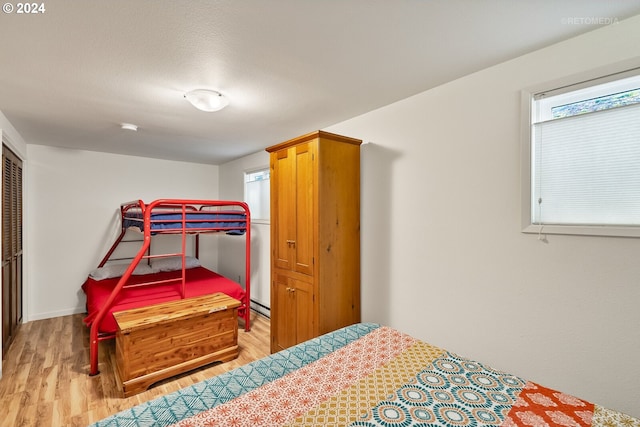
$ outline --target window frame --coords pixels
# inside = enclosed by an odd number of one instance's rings
[[[520,108],[521,116],[520,120],[521,162],[521,232],[535,234],[539,236],[548,234],[625,237],[640,237],[640,226],[576,225],[537,224],[532,222],[532,108],[534,97],[541,93],[554,93],[570,92],[585,87],[620,79],[629,74],[638,74],[640,63],[637,59],[635,61],[618,64],[536,85],[522,90],[520,96]]]

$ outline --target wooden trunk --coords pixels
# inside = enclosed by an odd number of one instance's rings
[[[152,384],[158,381],[216,361],[225,362],[238,357],[238,332],[237,309],[241,302],[221,293],[210,295],[185,299],[114,313],[118,328],[116,335],[116,370],[120,379],[125,397],[144,391]]]

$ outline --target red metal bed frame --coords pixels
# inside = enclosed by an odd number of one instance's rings
[[[117,247],[122,242],[127,230],[125,226],[127,215],[137,211],[140,221],[143,225],[143,239],[141,247],[117,283],[106,302],[95,316],[84,320],[90,327],[90,376],[99,374],[98,365],[98,345],[99,341],[115,338],[115,334],[103,334],[99,332],[99,327],[104,317],[108,312],[117,296],[122,289],[127,287],[127,283],[136,267],[144,260],[165,257],[182,257],[182,278],[163,281],[155,281],[132,285],[136,287],[161,284],[167,282],[182,281],[181,298],[185,297],[185,272],[186,236],[195,233],[195,254],[197,259],[199,252],[199,234],[204,233],[223,232],[241,229],[245,237],[245,298],[238,310],[239,316],[244,319],[246,332],[250,332],[250,250],[251,246],[250,227],[250,213],[248,205],[244,202],[232,201],[177,199],[160,199],[147,204],[140,200],[124,203],[120,205],[121,221],[121,232],[98,266],[103,267],[110,259]],[[181,234],[181,252],[150,255],[152,234]],[[236,209],[232,212],[244,212],[244,219],[239,220],[244,226],[228,226],[229,219],[214,220],[206,219],[207,225],[195,228],[193,223],[202,223],[202,221],[187,218],[189,213],[229,213],[229,211],[221,211],[220,208],[227,208]],[[164,219],[157,221],[152,219],[152,215],[159,213],[179,214],[179,219],[168,220]],[[151,227],[154,222],[170,223],[179,228],[158,230]]]

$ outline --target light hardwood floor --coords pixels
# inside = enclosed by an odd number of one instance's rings
[[[114,366],[115,341],[100,342],[99,376],[89,377],[89,345],[88,330],[82,322],[84,316],[80,314],[30,322],[22,325],[2,364],[2,377],[0,381],[0,427],[33,426],[86,426],[105,417],[156,397],[177,390],[266,356],[270,351],[270,326],[269,319],[252,312],[252,329],[246,334],[241,322],[238,341],[240,349],[239,358],[226,363],[209,365],[179,376],[159,382],[144,392],[128,398],[123,398],[115,377]]]

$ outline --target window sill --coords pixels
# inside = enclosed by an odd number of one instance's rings
[[[543,225],[531,224],[524,227],[522,233],[548,235],[546,234],[569,235],[601,236],[616,237],[640,237],[640,227],[606,226],[580,226],[558,225]]]

